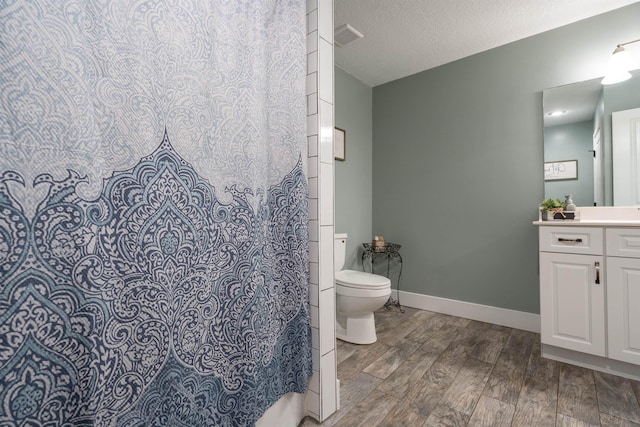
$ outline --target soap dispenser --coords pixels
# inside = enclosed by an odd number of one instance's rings
[[[565,202],[566,206],[565,211],[572,212],[576,211],[576,206],[573,201],[572,199],[572,195],[570,194],[565,196]]]

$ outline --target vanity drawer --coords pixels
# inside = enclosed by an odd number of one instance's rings
[[[613,256],[635,258],[640,258],[640,229],[634,228],[606,228],[606,242],[607,256]]]
[[[603,254],[603,229],[599,227],[577,227],[541,226],[539,230],[539,241],[540,251],[549,252],[584,254],[598,255]]]

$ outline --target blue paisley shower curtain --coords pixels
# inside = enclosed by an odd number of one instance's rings
[[[0,13],[0,426],[250,426],[285,392],[305,392],[311,369],[308,294],[308,216],[305,154],[305,2],[281,0],[69,0],[3,0]]]

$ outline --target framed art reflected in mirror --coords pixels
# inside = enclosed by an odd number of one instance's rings
[[[545,181],[560,180],[567,180],[578,179],[578,160],[565,160],[567,161],[545,162],[544,165],[544,177]]]

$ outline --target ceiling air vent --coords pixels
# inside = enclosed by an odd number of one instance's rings
[[[334,29],[334,42],[336,46],[342,47],[364,36],[354,28],[347,24],[341,26]]]

